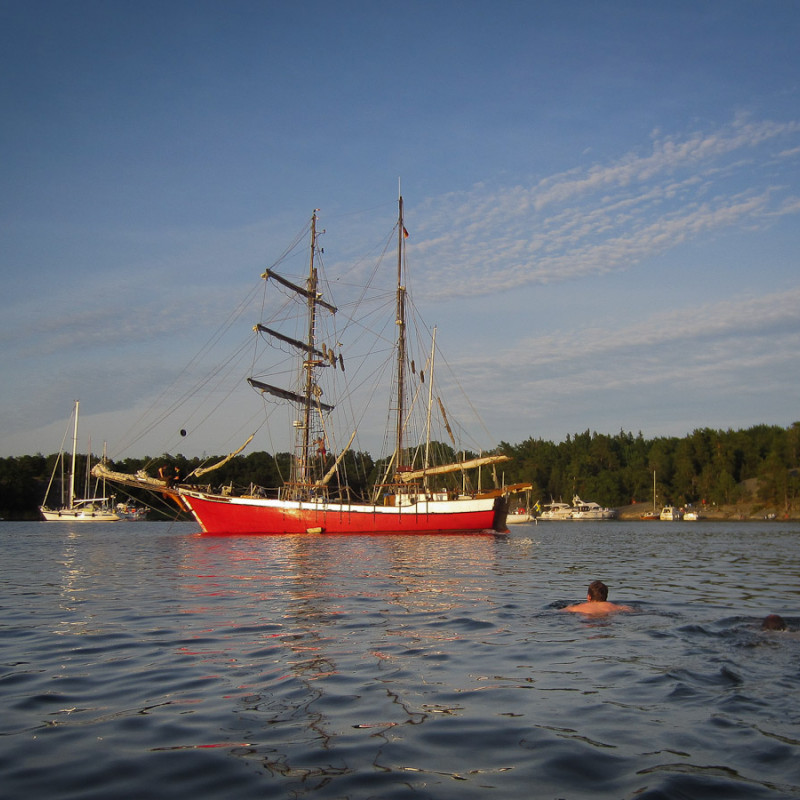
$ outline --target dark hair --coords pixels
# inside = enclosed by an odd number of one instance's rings
[[[763,621],[761,626],[762,630],[785,630],[787,626],[785,622],[781,616],[776,614],[769,614]]]
[[[593,601],[606,602],[608,595],[608,587],[603,582],[596,580],[591,583],[588,588],[588,592],[589,598]]]

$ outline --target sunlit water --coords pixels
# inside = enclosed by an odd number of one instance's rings
[[[767,798],[800,797],[800,525],[788,523],[550,523],[516,526],[508,538],[297,537],[209,538],[196,535],[192,524],[120,523],[105,525],[0,522],[0,796],[9,800],[39,798],[357,798]],[[592,621],[559,610],[567,603],[585,599],[586,585],[597,577],[610,585],[611,599],[636,606],[636,612]],[[784,615],[794,632],[760,632],[760,620],[770,611]]]

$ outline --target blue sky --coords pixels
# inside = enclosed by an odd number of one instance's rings
[[[762,423],[787,426],[800,418],[800,54],[800,4],[792,0],[695,2],[379,2],[16,2],[0,1],[0,271],[0,456],[57,451],[74,399],[81,399],[82,431],[91,433],[95,451],[105,439],[112,456],[155,454],[169,448],[146,436],[123,453],[122,436],[168,387],[318,207],[325,233],[326,270],[346,269],[393,224],[398,179],[402,180],[416,301],[486,426],[485,446],[540,437],[557,441],[584,430],[682,436],[699,427],[743,428]],[[186,455],[229,450],[228,430],[198,430],[180,444]]]

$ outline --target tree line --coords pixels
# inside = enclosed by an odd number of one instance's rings
[[[539,439],[529,439],[517,445],[501,444],[501,450],[513,458],[505,476],[512,481],[523,480],[533,484],[533,496],[544,502],[561,499],[568,503],[576,493],[586,500],[594,500],[602,505],[619,507],[633,503],[653,503],[653,480],[655,475],[657,505],[685,505],[702,503],[722,505],[750,502],[789,511],[796,507],[800,490],[800,421],[788,427],[758,425],[743,431],[699,429],[684,437],[661,437],[650,439],[622,431],[614,436],[585,431],[557,444]]]
[[[657,505],[683,505],[703,503],[722,505],[750,502],[788,512],[797,508],[800,490],[800,421],[788,427],[758,425],[742,431],[699,429],[684,437],[660,437],[649,439],[622,430],[615,436],[588,431],[572,435],[559,443],[531,438],[518,444],[500,443],[498,450],[512,458],[492,475],[482,475],[482,488],[490,488],[493,481],[500,484],[531,483],[533,499],[542,502],[562,499],[569,503],[575,493],[606,506],[619,507],[634,502],[653,503],[653,476],[655,473]],[[0,458],[0,517],[7,519],[37,519],[58,454]],[[246,488],[251,485],[274,489],[289,475],[290,454],[258,451],[235,457],[213,474],[215,484]],[[353,497],[363,496],[384,465],[364,452],[348,452],[341,463]],[[126,473],[146,469],[153,475],[166,462],[186,476],[201,464],[215,461],[178,455],[116,461],[110,468]],[[149,502],[148,496],[113,488],[120,498]],[[85,455],[77,455],[76,475],[85,474]],[[164,516],[175,516],[175,509],[165,505]]]
[[[57,473],[53,481],[52,476],[60,464],[71,460],[71,454],[53,454],[46,456],[36,455],[0,458],[0,518],[7,520],[32,520],[41,518],[39,511],[52,480],[48,501],[51,508],[62,504],[61,487],[70,479]],[[269,454],[260,450],[249,454],[237,456],[212,473],[214,488],[229,486],[246,490],[250,487],[277,488],[290,476],[290,453]],[[180,476],[188,476],[198,467],[206,466],[220,460],[219,456],[191,458],[180,455],[163,454],[157,457],[133,458],[109,462],[109,467],[115,471],[131,474],[144,470],[154,477],[158,477],[160,468],[166,466],[171,475],[174,469]],[[342,460],[342,467],[353,496],[359,496],[366,492],[379,466],[367,453],[348,452]],[[150,507],[149,519],[171,519],[181,516],[172,502],[159,502],[158,497],[145,490],[110,485],[105,488],[108,495],[114,495],[118,501],[139,503]],[[100,492],[93,479],[87,482],[86,454],[76,454],[75,477],[75,493],[77,497],[95,496]],[[97,463],[99,457],[92,455],[91,464]]]

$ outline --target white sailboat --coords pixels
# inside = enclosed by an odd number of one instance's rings
[[[509,510],[506,519],[507,525],[525,523],[535,521],[534,509],[531,507],[530,496],[532,485],[528,483],[522,483],[504,487],[507,492],[512,493],[525,493],[525,502],[519,504],[509,503]]]
[[[63,444],[54,468],[40,513],[45,521],[104,522],[113,522],[121,519],[112,507],[112,498],[101,496],[89,496],[89,463],[92,454],[87,454],[87,479],[85,497],[75,498],[75,473],[78,431],[79,401],[75,401],[73,415],[74,419],[72,452],[67,499],[63,497],[64,485],[61,481],[62,496],[60,505],[52,509],[46,504],[55,479],[56,471],[61,467],[63,472],[64,449]]]

